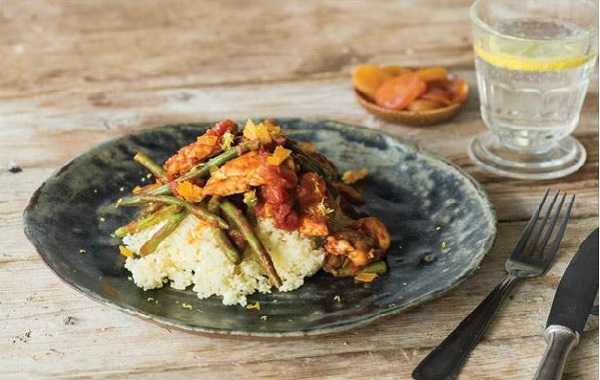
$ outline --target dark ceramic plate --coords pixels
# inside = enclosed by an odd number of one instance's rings
[[[146,173],[131,159],[135,151],[144,150],[158,160],[164,160],[181,146],[191,142],[211,124],[205,123],[167,126],[143,131],[102,144],[70,162],[51,177],[35,192],[25,212],[25,232],[49,267],[71,286],[96,300],[142,318],[192,332],[264,336],[296,336],[325,334],[362,326],[381,317],[394,314],[439,296],[457,285],[475,270],[494,242],[496,230],[494,212],[486,196],[475,181],[451,164],[379,132],[328,121],[312,122],[296,119],[281,119],[280,123],[294,139],[312,142],[343,170],[367,166],[370,174],[363,187],[367,199],[366,211],[381,218],[391,231],[393,241],[388,257],[390,272],[367,286],[356,284],[350,279],[335,279],[321,272],[306,281],[305,285],[293,292],[249,296],[249,302],[260,301],[261,311],[247,310],[238,306],[223,306],[219,297],[199,300],[191,290],[179,291],[166,286],[162,289],[144,292],[130,281],[117,248],[118,242],[110,236],[112,231],[130,220],[132,211],[113,208],[112,203],[131,189]],[[192,304],[193,310],[182,308],[181,303]]]

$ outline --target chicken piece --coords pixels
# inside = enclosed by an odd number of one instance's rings
[[[264,152],[251,151],[226,163],[212,174],[203,189],[203,194],[206,196],[210,195],[225,196],[234,194],[243,193],[250,190],[252,186],[260,186],[267,182],[265,174],[269,154]]]
[[[300,214],[300,233],[306,236],[326,236],[329,234],[328,217],[334,210],[328,206],[327,193],[327,187],[323,178],[314,172],[307,172],[301,178],[298,186],[296,192]]]
[[[327,236],[329,233],[329,229],[327,223],[327,218],[308,215],[305,214],[300,216],[300,224],[299,231],[302,235],[307,236],[315,237],[322,236]]]
[[[367,217],[359,219],[355,222],[354,226],[368,235],[372,237],[377,241],[379,248],[385,251],[390,248],[391,241],[389,233],[386,227],[380,220],[375,217]]]
[[[232,120],[225,120],[218,123],[204,134],[196,139],[197,141],[182,148],[165,162],[164,166],[168,179],[172,180],[187,172],[194,166],[221,151],[221,138],[226,132],[235,133],[237,126]]]
[[[352,275],[369,264],[382,258],[385,254],[390,245],[390,237],[386,227],[377,218],[371,217],[358,219],[356,222],[332,235],[327,237],[324,247],[327,253],[324,269],[327,271],[339,276],[348,275]],[[348,259],[333,258],[328,256],[337,256]]]

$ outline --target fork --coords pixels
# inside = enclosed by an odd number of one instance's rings
[[[560,190],[555,193],[543,217],[539,217],[550,193],[550,189],[547,189],[539,205],[529,221],[511,255],[505,264],[507,274],[500,284],[488,295],[472,313],[468,315],[446,339],[426,357],[421,361],[412,374],[414,380],[448,380],[455,379],[472,351],[485,333],[497,311],[510,293],[515,284],[523,279],[543,275],[549,268],[557,253],[567,225],[575,198],[575,194],[571,196],[564,215],[560,217],[567,195],[563,193],[557,206],[555,207],[556,202],[559,198]],[[558,230],[554,230],[558,223]]]

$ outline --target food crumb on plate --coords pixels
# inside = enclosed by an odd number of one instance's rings
[[[448,243],[446,241],[442,241],[441,245],[441,249],[444,251],[447,251],[448,249]]]
[[[342,181],[346,184],[348,185],[353,184],[365,178],[368,174],[368,170],[365,168],[360,168],[362,169],[354,170],[349,170],[344,172],[342,176]]]

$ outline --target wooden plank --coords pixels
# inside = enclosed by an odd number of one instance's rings
[[[589,92],[575,136],[585,145],[588,152],[587,164],[578,172],[558,181],[545,181],[535,182],[509,179],[488,174],[472,164],[467,155],[467,146],[474,135],[485,130],[479,115],[476,90],[459,116],[446,125],[423,128],[412,128],[388,124],[376,119],[360,108],[353,97],[348,78],[302,81],[224,87],[116,93],[101,92],[86,96],[68,94],[4,101],[0,103],[0,120],[13,127],[0,129],[0,162],[16,161],[26,170],[17,177],[0,173],[0,185],[11,180],[38,177],[38,184],[46,176],[29,170],[56,168],[83,151],[103,141],[140,129],[169,123],[218,120],[227,117],[243,119],[250,117],[307,117],[311,119],[332,119],[385,131],[449,159],[462,167],[484,185],[496,207],[500,220],[520,220],[528,218],[546,187],[550,186],[561,190],[577,192],[578,200],[574,212],[575,216],[596,215],[598,206],[598,100],[597,92]],[[474,73],[470,70],[457,70],[459,75],[475,83]],[[0,196],[6,196],[16,190],[10,186],[0,186]],[[17,141],[20,149],[12,149]]]
[[[8,0],[0,5],[0,51],[4,69],[0,82],[0,326],[0,378],[224,378],[281,378],[281,374],[298,379],[408,378],[411,370],[502,278],[503,263],[546,186],[577,193],[578,199],[559,260],[547,276],[522,284],[467,365],[461,379],[519,379],[532,377],[543,349],[542,330],[556,285],[579,241],[598,224],[598,81],[596,72],[575,135],[588,150],[588,162],[579,172],[560,180],[536,182],[507,179],[484,173],[470,162],[466,153],[470,138],[486,129],[479,116],[468,17],[469,0],[431,0],[403,2],[278,1],[258,0],[250,7],[241,0],[199,3],[192,0],[146,0],[142,8],[138,2],[107,0],[100,3]],[[332,119],[382,130],[452,160],[482,183],[496,208],[500,223],[497,244],[474,277],[444,297],[403,314],[344,335],[288,341],[271,341],[200,337],[156,327],[97,304],[66,287],[48,270],[23,236],[21,214],[33,190],[63,163],[101,142],[143,128],[170,123],[267,116]],[[363,62],[415,65],[443,64],[472,83],[472,95],[464,111],[449,124],[421,129],[389,125],[370,116],[355,103],[349,81],[351,67]],[[565,379],[594,379],[598,372],[598,322],[594,318],[568,364]],[[25,170],[14,175],[2,169],[14,161]]]
[[[3,58],[3,75],[0,81],[0,98],[24,97],[42,93],[75,92],[85,93],[107,90],[125,91],[139,89],[249,83],[316,77],[339,76],[361,61],[391,62],[413,65],[435,62],[446,65],[471,65],[470,26],[465,8],[471,3],[467,0],[437,2],[379,2],[376,7],[367,2],[310,1],[299,4],[265,0],[254,2],[251,8],[242,0],[199,4],[192,0],[167,1],[149,0],[142,7],[138,3],[113,0],[100,3],[37,1],[33,7],[17,0],[3,2],[0,17],[0,54]],[[435,4],[436,12],[422,12],[428,4]]]
[[[306,379],[329,378],[358,378],[367,374],[377,378],[405,378],[424,355],[445,337],[460,320],[478,304],[503,276],[503,264],[518,233],[525,225],[521,222],[500,223],[497,244],[474,277],[444,297],[402,314],[346,334],[290,341],[203,337],[165,329],[139,320],[93,302],[63,285],[39,259],[8,261],[0,261],[0,323],[6,327],[0,330],[0,339],[8,349],[0,350],[0,378],[48,376],[66,378],[112,378],[129,375],[133,378],[159,378],[163,376],[214,376],[220,378],[232,378],[244,375],[259,378],[271,378],[283,367],[289,377]],[[558,261],[546,277],[527,281],[520,286],[512,299],[500,313],[496,322],[465,368],[465,378],[490,379],[498,378],[515,379],[531,377],[544,348],[542,333],[553,295],[561,274],[583,237],[598,224],[597,218],[577,219],[570,224]],[[585,379],[598,370],[598,362],[593,360],[598,354],[596,319],[589,323],[588,330],[568,367],[570,378]],[[14,231],[8,239],[11,246],[24,248],[27,244],[22,233]],[[68,316],[73,318],[70,323],[64,323]]]

